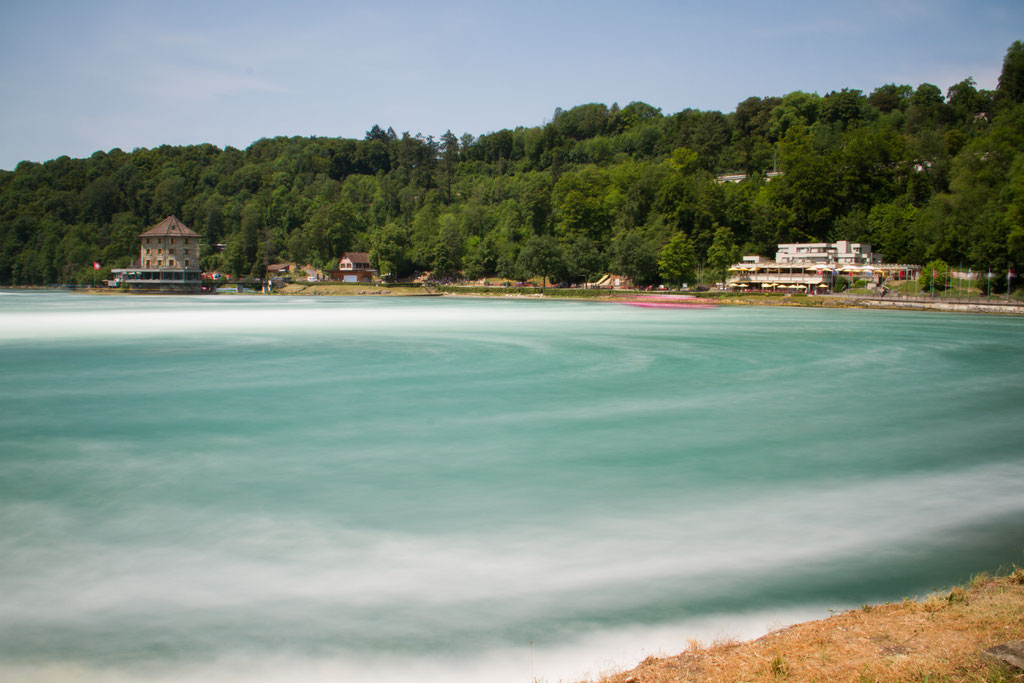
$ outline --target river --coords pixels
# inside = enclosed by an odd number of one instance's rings
[[[647,655],[681,652],[690,639],[743,638],[861,604],[917,596],[1024,559],[1024,419],[1024,318],[915,312],[768,308],[656,309],[597,302],[431,298],[97,296],[0,290],[0,679],[146,681],[569,681],[631,666]]]

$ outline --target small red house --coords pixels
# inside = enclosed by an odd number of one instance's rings
[[[377,275],[377,270],[371,267],[368,253],[362,252],[346,252],[339,260],[338,269],[330,272],[331,279],[345,282],[358,283],[371,283]]]

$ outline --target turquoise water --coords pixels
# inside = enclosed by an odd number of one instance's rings
[[[683,650],[689,638],[750,637],[780,625],[868,602],[918,595],[1024,559],[1024,419],[1024,319],[901,312],[755,308],[663,310],[602,303],[472,299],[96,297],[78,294],[1,292],[0,308],[0,626],[0,677],[57,680],[372,680],[517,681],[573,679],[631,665],[648,654]]]

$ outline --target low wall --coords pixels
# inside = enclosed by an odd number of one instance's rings
[[[854,305],[866,307],[913,310],[933,310],[957,312],[982,313],[998,313],[1020,315],[1024,315],[1024,305],[1016,302],[970,301],[948,301],[927,299],[881,298],[858,298],[842,298]]]

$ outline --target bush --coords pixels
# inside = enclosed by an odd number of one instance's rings
[[[935,291],[944,291],[949,284],[950,278],[950,270],[948,264],[939,258],[926,264],[922,269],[919,280],[919,287],[922,292],[933,289],[933,283]]]

